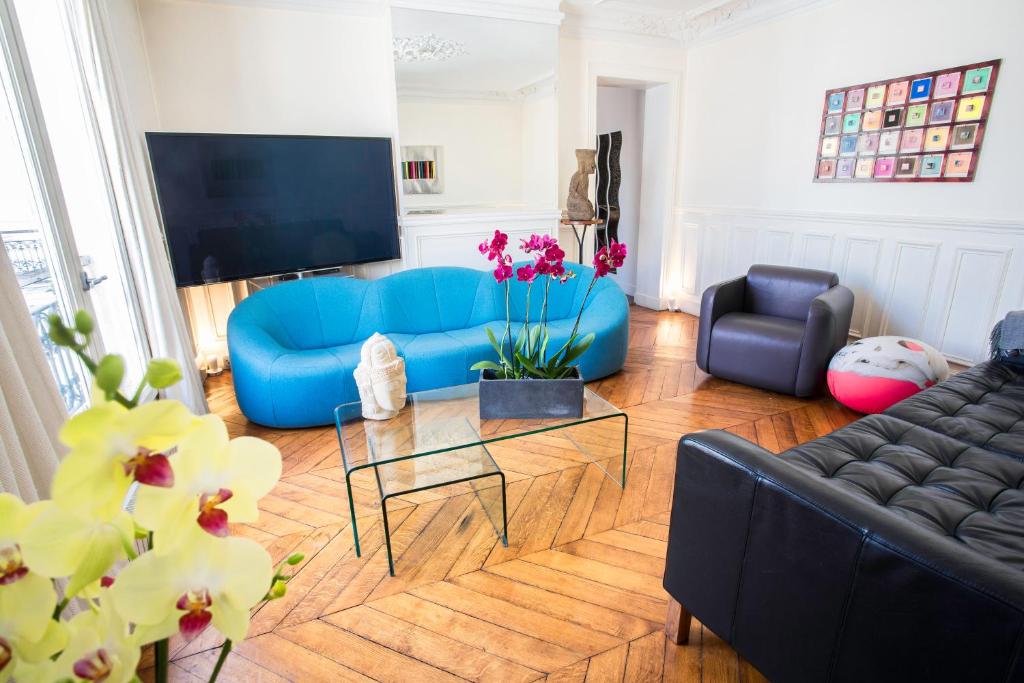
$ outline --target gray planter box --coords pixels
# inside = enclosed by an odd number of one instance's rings
[[[584,394],[584,382],[577,368],[573,368],[573,375],[568,378],[555,380],[537,379],[523,379],[515,380],[495,379],[492,370],[482,370],[479,383],[479,410],[481,419],[530,418],[579,418],[583,416]]]

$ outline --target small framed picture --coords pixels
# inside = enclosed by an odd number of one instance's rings
[[[865,131],[870,131],[879,130],[882,125],[882,120],[883,112],[879,109],[865,111],[863,115],[861,129]]]
[[[856,164],[856,159],[852,158],[841,158],[837,161],[835,178],[840,179],[848,179],[853,178]]]
[[[926,100],[931,96],[932,86],[933,79],[930,77],[916,79],[911,82],[909,97],[909,101],[913,102],[917,101]]]
[[[838,156],[839,144],[839,136],[823,137],[821,145],[820,156],[825,157],[834,157]]]
[[[900,130],[887,130],[881,132],[879,140],[878,154],[896,154],[899,150]]]
[[[961,98],[958,105],[956,119],[958,122],[980,120],[985,106],[986,96],[982,95],[970,97]]]
[[[824,135],[836,135],[840,133],[842,128],[842,117],[838,115],[828,116],[825,118],[824,131]]]
[[[929,116],[929,124],[935,124],[950,123],[953,118],[953,113],[955,102],[954,100],[944,100],[932,104]]]
[[[886,85],[882,84],[880,85],[870,86],[867,90],[865,106],[868,109],[878,108],[883,106],[885,102]]]
[[[926,152],[937,151],[943,151],[948,147],[949,130],[948,126],[928,128],[925,132],[924,141],[924,149]]]
[[[911,153],[920,152],[923,146],[924,136],[924,129],[905,129],[902,134],[900,148],[900,153]]]
[[[819,161],[818,170],[818,178],[829,179],[833,178],[835,176],[836,166],[836,159],[823,159]]]
[[[862,109],[864,105],[865,95],[865,88],[858,88],[847,91],[846,96],[846,111],[857,111]]]
[[[838,113],[843,111],[845,100],[845,92],[836,92],[834,93],[830,93],[827,97],[827,111],[830,113]]]
[[[906,103],[909,90],[909,81],[904,80],[898,82],[890,83],[888,87],[888,96],[886,99],[886,105],[900,105]]]
[[[934,98],[938,99],[955,96],[959,86],[961,75],[961,71],[955,71],[937,76],[935,81]]]
[[[863,133],[859,136],[857,150],[858,155],[873,155],[878,152],[880,134],[877,132]]]
[[[886,110],[883,116],[883,128],[897,128],[901,126],[903,122],[904,108],[900,107]]]
[[[965,75],[962,94],[968,94],[979,93],[987,91],[991,80],[993,69],[992,65],[968,70]]]
[[[839,150],[840,156],[855,156],[857,148],[857,135],[843,135],[840,140],[840,146]]]
[[[855,133],[860,130],[861,114],[859,113],[849,113],[844,116],[842,129],[844,133]]]
[[[912,178],[918,175],[920,157],[916,156],[899,157],[896,164],[895,178]]]
[[[874,177],[879,178],[891,178],[894,174],[896,158],[892,157],[881,157],[876,160],[874,171]]]
[[[905,126],[908,127],[922,126],[926,124],[928,105],[926,104],[911,105],[907,109]]]
[[[947,156],[944,175],[947,177],[967,177],[970,173],[970,169],[973,156],[973,152],[960,152],[952,153]]]
[[[941,176],[944,158],[944,154],[938,154],[934,155],[926,155],[921,158],[919,177],[923,178],[928,177],[932,178]]]
[[[873,176],[875,161],[876,160],[872,157],[871,157],[857,159],[855,174],[855,178],[870,178]]]
[[[970,123],[968,124],[958,124],[953,129],[949,147],[953,150],[972,149],[976,144],[979,127],[979,123]]]

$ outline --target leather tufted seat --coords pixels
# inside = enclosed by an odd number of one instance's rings
[[[685,436],[679,446],[664,586],[671,596],[773,681],[1024,681],[1024,373],[999,364],[985,362],[894,406],[884,414],[869,416],[828,435],[775,455],[732,434],[715,430]]]
[[[992,451],[1024,458],[1024,375],[1002,364],[986,363],[959,374],[937,386],[900,403],[885,412],[890,415],[913,423]]]
[[[969,445],[939,433],[886,415],[872,415],[830,435],[786,451],[779,457],[805,472],[828,479],[830,484],[898,514],[932,531],[949,536],[975,551],[1024,570],[1024,462]]]

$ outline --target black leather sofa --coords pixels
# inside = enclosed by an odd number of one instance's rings
[[[731,645],[768,678],[779,683],[789,681],[1024,681],[1024,373],[990,361],[974,367],[877,415],[868,416],[828,435],[776,455],[729,433],[712,431],[688,435],[679,444],[664,587],[672,597],[668,633],[685,642],[690,613]]]
[[[828,271],[769,265],[752,265],[747,275],[713,285],[703,292],[700,312],[696,363],[700,369],[714,376],[757,387],[798,396],[812,396],[823,386],[829,361],[847,342],[854,303],[854,293],[840,284],[837,274]]]

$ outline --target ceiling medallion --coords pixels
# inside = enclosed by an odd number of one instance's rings
[[[468,53],[463,42],[439,37],[431,32],[414,36],[404,37],[394,37],[393,42],[393,54],[395,62],[409,62],[444,61]]]

